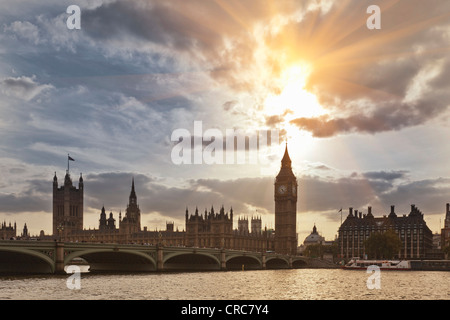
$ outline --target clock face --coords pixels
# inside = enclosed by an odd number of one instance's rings
[[[278,192],[281,194],[285,194],[287,190],[287,186],[285,185],[280,185],[278,188]]]
[[[296,194],[296,187],[294,184],[292,187],[292,194]]]

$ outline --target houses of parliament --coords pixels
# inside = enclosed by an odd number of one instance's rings
[[[124,215],[120,212],[117,221],[111,211],[108,216],[104,206],[101,210],[98,229],[83,230],[84,181],[80,174],[78,188],[74,185],[68,169],[64,178],[64,182],[60,187],[56,173],[53,179],[53,238],[64,241],[149,244],[155,245],[205,247],[257,251],[274,251],[278,253],[295,255],[297,248],[296,219],[297,211],[297,180],[292,171],[291,162],[286,144],[285,152],[281,162],[281,168],[275,180],[274,187],[275,213],[275,230],[262,229],[262,222],[260,217],[243,218],[239,217],[237,229],[233,228],[234,213],[232,208],[226,212],[223,206],[216,211],[213,207],[200,213],[197,207],[193,212],[186,208],[185,215],[185,231],[174,230],[174,223],[166,223],[166,230],[151,231],[141,227],[141,214],[134,179],[132,179],[128,202]]]

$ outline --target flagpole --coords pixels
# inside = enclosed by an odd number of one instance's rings
[[[67,166],[68,170],[67,168],[67,173],[69,173],[70,167],[69,163],[71,162],[69,161],[75,161],[73,158],[72,159],[68,153],[68,159],[67,157],[68,165]]]

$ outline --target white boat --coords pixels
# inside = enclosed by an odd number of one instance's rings
[[[351,259],[343,268],[348,270],[359,269],[366,269],[370,266],[376,266],[380,268],[380,270],[411,270],[411,265],[410,261],[404,260],[371,260],[355,259]]]

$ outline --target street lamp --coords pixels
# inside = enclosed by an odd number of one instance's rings
[[[59,233],[59,241],[63,240],[62,239],[62,232],[64,231],[64,227],[62,223],[58,225],[57,229]]]

